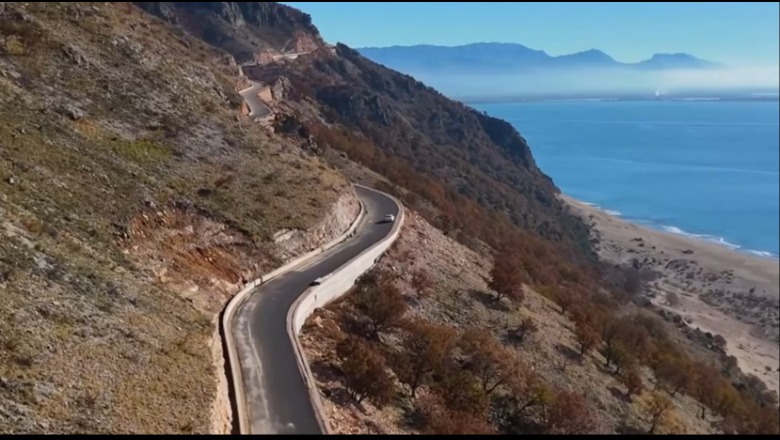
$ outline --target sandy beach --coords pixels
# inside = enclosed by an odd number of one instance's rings
[[[661,275],[648,284],[648,294],[655,305],[678,312],[692,327],[723,336],[727,340],[726,351],[737,358],[740,367],[744,372],[754,374],[763,380],[769,388],[778,391],[780,336],[780,261],[742,253],[712,242],[652,229],[631,223],[586,203],[565,196],[561,196],[575,212],[579,214],[591,225],[598,243],[596,248],[601,258],[612,263],[638,264],[644,269],[651,269]]]

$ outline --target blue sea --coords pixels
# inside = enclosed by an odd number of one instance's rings
[[[512,123],[526,139],[540,168],[551,177],[564,193],[637,223],[679,234],[687,235],[765,257],[777,258],[779,253],[779,200],[780,105],[776,102],[666,101],[550,101],[529,103],[478,104],[473,107]]]

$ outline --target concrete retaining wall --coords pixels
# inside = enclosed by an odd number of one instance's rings
[[[271,280],[276,277],[289,271],[353,236],[356,229],[365,214],[365,209],[362,202],[357,216],[348,229],[342,235],[323,246],[290,261],[275,270],[248,283],[233,297],[225,308],[222,321],[223,331],[227,348],[230,368],[236,401],[237,414],[240,434],[250,434],[250,423],[248,419],[248,412],[246,406],[246,397],[243,387],[243,383],[238,354],[232,333],[233,321],[236,311],[243,302],[256,287]]]
[[[306,320],[315,310],[344,295],[354,286],[356,280],[370,269],[398,238],[404,219],[404,207],[397,199],[387,195],[397,204],[399,211],[391,232],[382,240],[373,245],[325,278],[320,285],[309,289],[300,296],[293,304],[288,313],[287,320],[288,333],[298,361],[298,365],[309,392],[317,418],[323,433],[332,434],[329,425],[314,378],[299,339],[300,332]]]

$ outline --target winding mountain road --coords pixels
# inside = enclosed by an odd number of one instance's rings
[[[268,85],[249,80],[251,86],[238,92],[249,106],[250,112],[249,116],[252,118],[261,119],[271,117],[273,112],[266,102],[265,102],[257,95],[265,89],[268,89]],[[302,56],[311,53],[311,51],[307,52],[302,52],[279,54],[272,57],[271,62],[286,61],[293,61]],[[252,66],[251,64],[246,66],[239,66],[239,76],[244,76],[243,68]],[[254,64],[255,66],[261,64]]]
[[[330,274],[391,233],[392,223],[379,222],[387,214],[398,215],[399,207],[392,199],[383,194],[364,187],[356,187],[357,195],[364,205],[365,215],[358,226],[353,237],[287,273],[257,287],[237,310],[232,331],[237,348],[249,422],[252,434],[322,434],[314,411],[308,390],[300,373],[293,346],[288,336],[286,319],[290,308],[298,297],[306,290],[314,279]]]
[[[250,80],[252,86],[239,92],[239,93],[245,100],[249,106],[250,110],[250,117],[255,118],[264,118],[268,116],[272,113],[268,105],[259,98],[258,93],[265,88],[267,88],[267,86]]]

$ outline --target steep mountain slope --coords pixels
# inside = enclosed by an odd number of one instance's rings
[[[343,45],[338,45],[335,55],[323,51],[302,59],[293,66],[271,69],[261,66],[244,68],[248,76],[270,82],[276,81],[283,76],[290,80],[294,88],[312,90],[323,111],[327,122],[336,123],[365,135],[385,154],[403,162],[414,172],[427,175],[445,183],[449,191],[508,217],[513,223],[558,243],[581,242],[587,229],[565,213],[555,196],[558,191],[551,180],[538,169],[526,142],[508,123],[485,115],[449,99],[409,77],[379,66]],[[466,214],[451,215],[450,221],[463,224],[469,221]],[[379,170],[383,175],[391,170]]]
[[[559,273],[569,271],[572,265],[586,264],[592,256],[587,228],[581,220],[569,214],[556,196],[558,190],[550,179],[539,170],[525,141],[510,124],[480,113],[462,104],[452,101],[412,78],[371,62],[346,46],[320,45],[294,59],[243,65],[243,72],[252,80],[275,87],[277,105],[271,105],[280,116],[277,121],[278,131],[310,137],[322,148],[331,147],[346,153],[349,158],[372,169],[404,189],[398,194],[409,207],[421,210],[430,221],[473,247],[481,247],[480,240],[492,246],[511,243],[524,258],[529,277],[536,281],[553,282]],[[182,4],[176,17],[162,17],[189,32],[198,33],[187,21],[176,18],[203,7]],[[217,38],[219,47],[227,51],[235,50],[228,38]],[[293,21],[294,14],[280,12],[276,16]],[[311,34],[307,41],[320,41],[318,34]],[[297,26],[292,22],[285,22],[286,27]]]
[[[0,433],[58,432],[212,432],[224,430],[230,416],[216,400],[228,398],[223,384],[218,383],[222,367],[215,321],[227,298],[246,280],[278,266],[283,259],[317,246],[341,232],[358,207],[345,179],[299,147],[306,139],[281,138],[244,117],[238,89],[246,87],[231,56],[169,27],[128,3],[4,3],[0,4]],[[288,230],[286,243],[273,239]]]
[[[492,263],[483,256],[468,250],[440,233],[415,215],[410,215],[398,241],[389,254],[377,265],[377,270],[385,273],[403,296],[407,305],[404,320],[421,319],[460,332],[480,328],[506,344],[501,355],[494,356],[481,377],[486,379],[490,388],[489,400],[493,402],[488,419],[510,433],[556,433],[556,428],[534,426],[533,420],[541,420],[540,413],[531,399],[523,421],[501,420],[502,405],[500,395],[512,395],[511,380],[500,379],[507,361],[517,358],[526,366],[513,372],[514,377],[543,377],[544,389],[550,392],[567,391],[583,397],[587,423],[575,422],[579,434],[594,433],[609,434],[648,431],[648,419],[640,397],[624,398],[624,385],[619,376],[605,372],[603,356],[597,350],[581,357],[576,332],[577,324],[552,301],[528,289],[522,303],[511,305],[494,300],[486,283]],[[416,399],[410,396],[407,388],[400,384],[393,400],[384,402],[371,395],[356,406],[349,394],[348,360],[339,356],[339,344],[350,337],[364,337],[359,324],[364,307],[357,293],[353,294],[315,313],[304,328],[304,339],[333,430],[338,433],[459,433],[475,433],[485,428],[478,423],[481,403],[467,392],[459,395],[468,411],[461,419],[425,420],[419,416],[431,396],[446,396],[432,379],[426,377]],[[680,396],[657,432],[713,433],[718,431],[716,424],[698,418],[698,406],[691,396]],[[403,323],[386,325],[379,338],[368,337],[370,344],[383,355],[389,368],[401,373],[395,360],[403,350],[398,342],[403,333]],[[675,329],[651,312],[628,306],[624,312],[654,328],[657,334],[674,335]],[[696,345],[695,339],[684,346],[695,357],[711,363],[721,354]],[[649,389],[656,380],[649,368],[641,372],[641,380]],[[434,281],[425,288],[417,281],[421,272]],[[582,410],[572,406],[568,411],[573,420],[582,415]],[[464,381],[459,385],[470,392],[470,382]],[[609,307],[622,308],[612,302]],[[459,359],[457,350],[452,357]]]
[[[136,5],[172,24],[181,26],[195,36],[234,55],[239,63],[253,60],[264,61],[268,56],[282,51],[297,52],[306,52],[323,45],[317,30],[312,24],[309,16],[295,9],[282,7],[268,2],[135,2]]]

